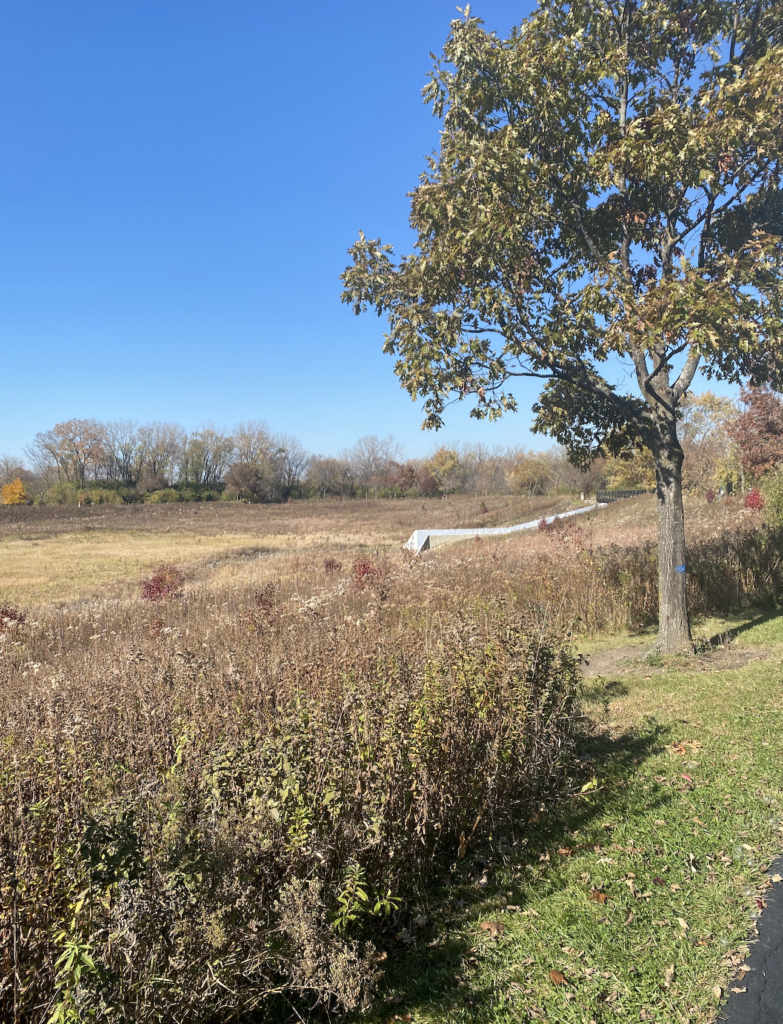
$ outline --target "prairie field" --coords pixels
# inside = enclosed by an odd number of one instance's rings
[[[367,549],[396,553],[415,529],[503,525],[570,507],[568,499],[467,498],[460,496],[447,501],[377,500],[314,500],[279,505],[209,502],[183,504],[25,507],[0,506],[0,601],[31,603],[83,600],[113,591],[131,594],[144,574],[161,563],[177,563],[201,578],[208,576],[217,564],[265,561],[263,575],[271,577],[303,559],[350,556]]]
[[[654,500],[630,499],[543,530],[450,544],[414,557],[400,549],[414,528],[496,526],[569,508],[568,499],[456,498],[442,501],[311,501],[271,507],[231,504],[0,509],[0,1019],[35,1024],[56,1020],[224,1022],[342,1017],[376,1021],[610,1020],[619,1008],[629,1019],[712,1021],[733,969],[743,960],[783,813],[779,679],[783,642],[777,608],[783,589],[783,538],[737,502],[689,501],[689,590],[698,647],[693,659],[648,657],[658,608]]]

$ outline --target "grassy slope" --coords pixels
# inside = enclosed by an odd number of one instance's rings
[[[749,646],[762,657],[734,670],[693,672],[676,663],[661,672],[639,663],[628,673],[587,680],[587,707],[604,728],[583,744],[584,779],[575,780],[574,790],[594,778],[597,788],[545,811],[536,829],[516,845],[475,851],[421,908],[427,924],[410,923],[389,958],[376,1020],[455,1021],[514,1021],[534,1019],[581,1024],[614,1020],[705,1021],[714,1018],[718,1001],[715,985],[725,988],[733,968],[743,959],[769,862],[783,844],[783,767],[780,761],[783,641],[783,616],[755,617],[702,624],[701,634],[719,633],[732,624],[738,656]],[[504,926],[497,936],[479,926],[489,920]],[[493,868],[484,874],[478,855],[491,859]],[[561,971],[568,983],[554,983],[551,970]],[[592,892],[607,895],[600,903]]]

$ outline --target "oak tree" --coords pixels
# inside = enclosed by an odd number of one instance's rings
[[[384,350],[397,356],[396,373],[413,398],[425,398],[426,426],[438,428],[450,401],[471,401],[473,417],[493,419],[518,408],[512,384],[519,377],[542,381],[533,428],[556,437],[577,464],[645,445],[654,455],[659,513],[659,650],[670,652],[691,646],[686,600],[686,561],[678,409],[698,373],[733,382],[777,383],[780,377],[783,196],[780,171],[783,142],[783,22],[779,0],[541,0],[538,9],[505,39],[485,30],[468,8],[452,24],[442,59],[437,59],[424,95],[442,121],[439,145],[410,199],[415,250],[398,258],[390,246],[360,233],[344,275],[344,298],[357,313],[369,307],[390,320]]]

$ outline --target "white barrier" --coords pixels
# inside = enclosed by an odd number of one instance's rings
[[[411,550],[416,554],[444,543],[448,543],[450,539],[456,540],[474,536],[481,536],[502,535],[514,532],[538,527],[542,519],[538,519],[524,523],[506,527],[466,529],[416,530],[405,544],[404,549]],[[598,503],[585,508],[576,509],[549,517],[543,517],[548,525],[556,520],[580,514],[606,507],[606,503]]]

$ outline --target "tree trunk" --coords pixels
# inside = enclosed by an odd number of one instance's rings
[[[682,474],[683,452],[677,441],[656,452],[656,470],[658,513],[659,592],[659,632],[656,650],[663,654],[671,654],[685,651],[692,652],[693,648],[687,609],[685,532],[682,493]]]

